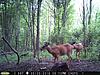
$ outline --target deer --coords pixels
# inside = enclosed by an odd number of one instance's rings
[[[50,46],[50,43],[46,42],[45,43],[41,48],[40,47],[41,51],[46,50],[51,54],[52,54],[52,55],[54,58],[54,63],[59,60],[59,57],[63,55],[67,55],[68,57],[68,63],[70,63],[72,59],[71,55],[72,51],[72,50],[74,47],[74,46],[68,43],[66,44],[61,44],[53,46]]]
[[[81,51],[84,47],[82,43],[78,43],[76,44],[77,43],[73,44],[74,48],[75,50],[76,48],[76,59],[77,57],[79,64],[80,62],[80,53]]]

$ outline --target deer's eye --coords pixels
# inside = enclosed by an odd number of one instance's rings
[[[44,48],[45,48],[45,46],[41,47]]]

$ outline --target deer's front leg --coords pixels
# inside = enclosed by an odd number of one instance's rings
[[[59,61],[59,55],[54,55],[54,63],[55,63]]]
[[[68,58],[68,64],[70,64],[72,59],[71,54],[69,53],[67,54]]]
[[[77,52],[77,57],[79,64],[80,62],[80,52],[81,51]]]

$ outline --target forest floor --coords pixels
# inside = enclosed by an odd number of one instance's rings
[[[39,64],[36,60],[32,59],[30,60],[26,60],[22,62],[19,62],[21,63],[17,65],[13,62],[9,63],[4,62],[6,63],[0,63],[0,71],[40,71],[42,69],[46,69],[46,71],[50,71],[50,70],[54,64],[54,63],[44,61],[40,63]],[[90,71],[94,72],[92,71],[96,72],[100,72],[100,61],[95,61],[85,60],[81,60],[81,63],[79,63],[76,61],[74,59],[69,67],[69,70],[72,71],[76,71],[80,72],[81,71],[87,71],[92,72]]]

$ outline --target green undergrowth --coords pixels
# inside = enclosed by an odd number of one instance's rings
[[[4,55],[0,56],[0,63],[7,62],[9,61],[10,62],[17,62],[17,58],[18,59],[16,54],[14,53],[10,54],[7,54],[7,57],[8,61],[6,59]],[[23,52],[18,52],[18,53],[20,57],[20,62],[26,60],[33,58],[32,53],[31,51],[21,51]]]
[[[89,48],[92,50],[88,50],[86,54],[86,58],[84,52],[85,51],[81,51],[80,55],[80,59],[83,60],[98,60],[99,54],[95,47],[93,48]],[[18,52],[20,57],[20,62],[26,60],[32,59],[33,57],[33,53],[30,51],[21,51],[23,52]],[[53,59],[52,53],[51,55],[48,51],[44,50],[46,51],[40,51],[39,54],[39,58],[44,58],[49,60]],[[7,57],[10,62],[17,62],[17,57],[15,53],[11,54],[7,54]],[[4,62],[8,62],[7,61],[4,55],[3,55],[1,56],[0,57],[0,63]],[[73,60],[78,60],[76,58],[76,54],[75,50],[73,50],[72,55],[71,55]],[[65,61],[68,59],[67,55],[62,55],[64,56],[60,56],[60,60]],[[93,49],[94,49],[94,50],[93,51]]]

